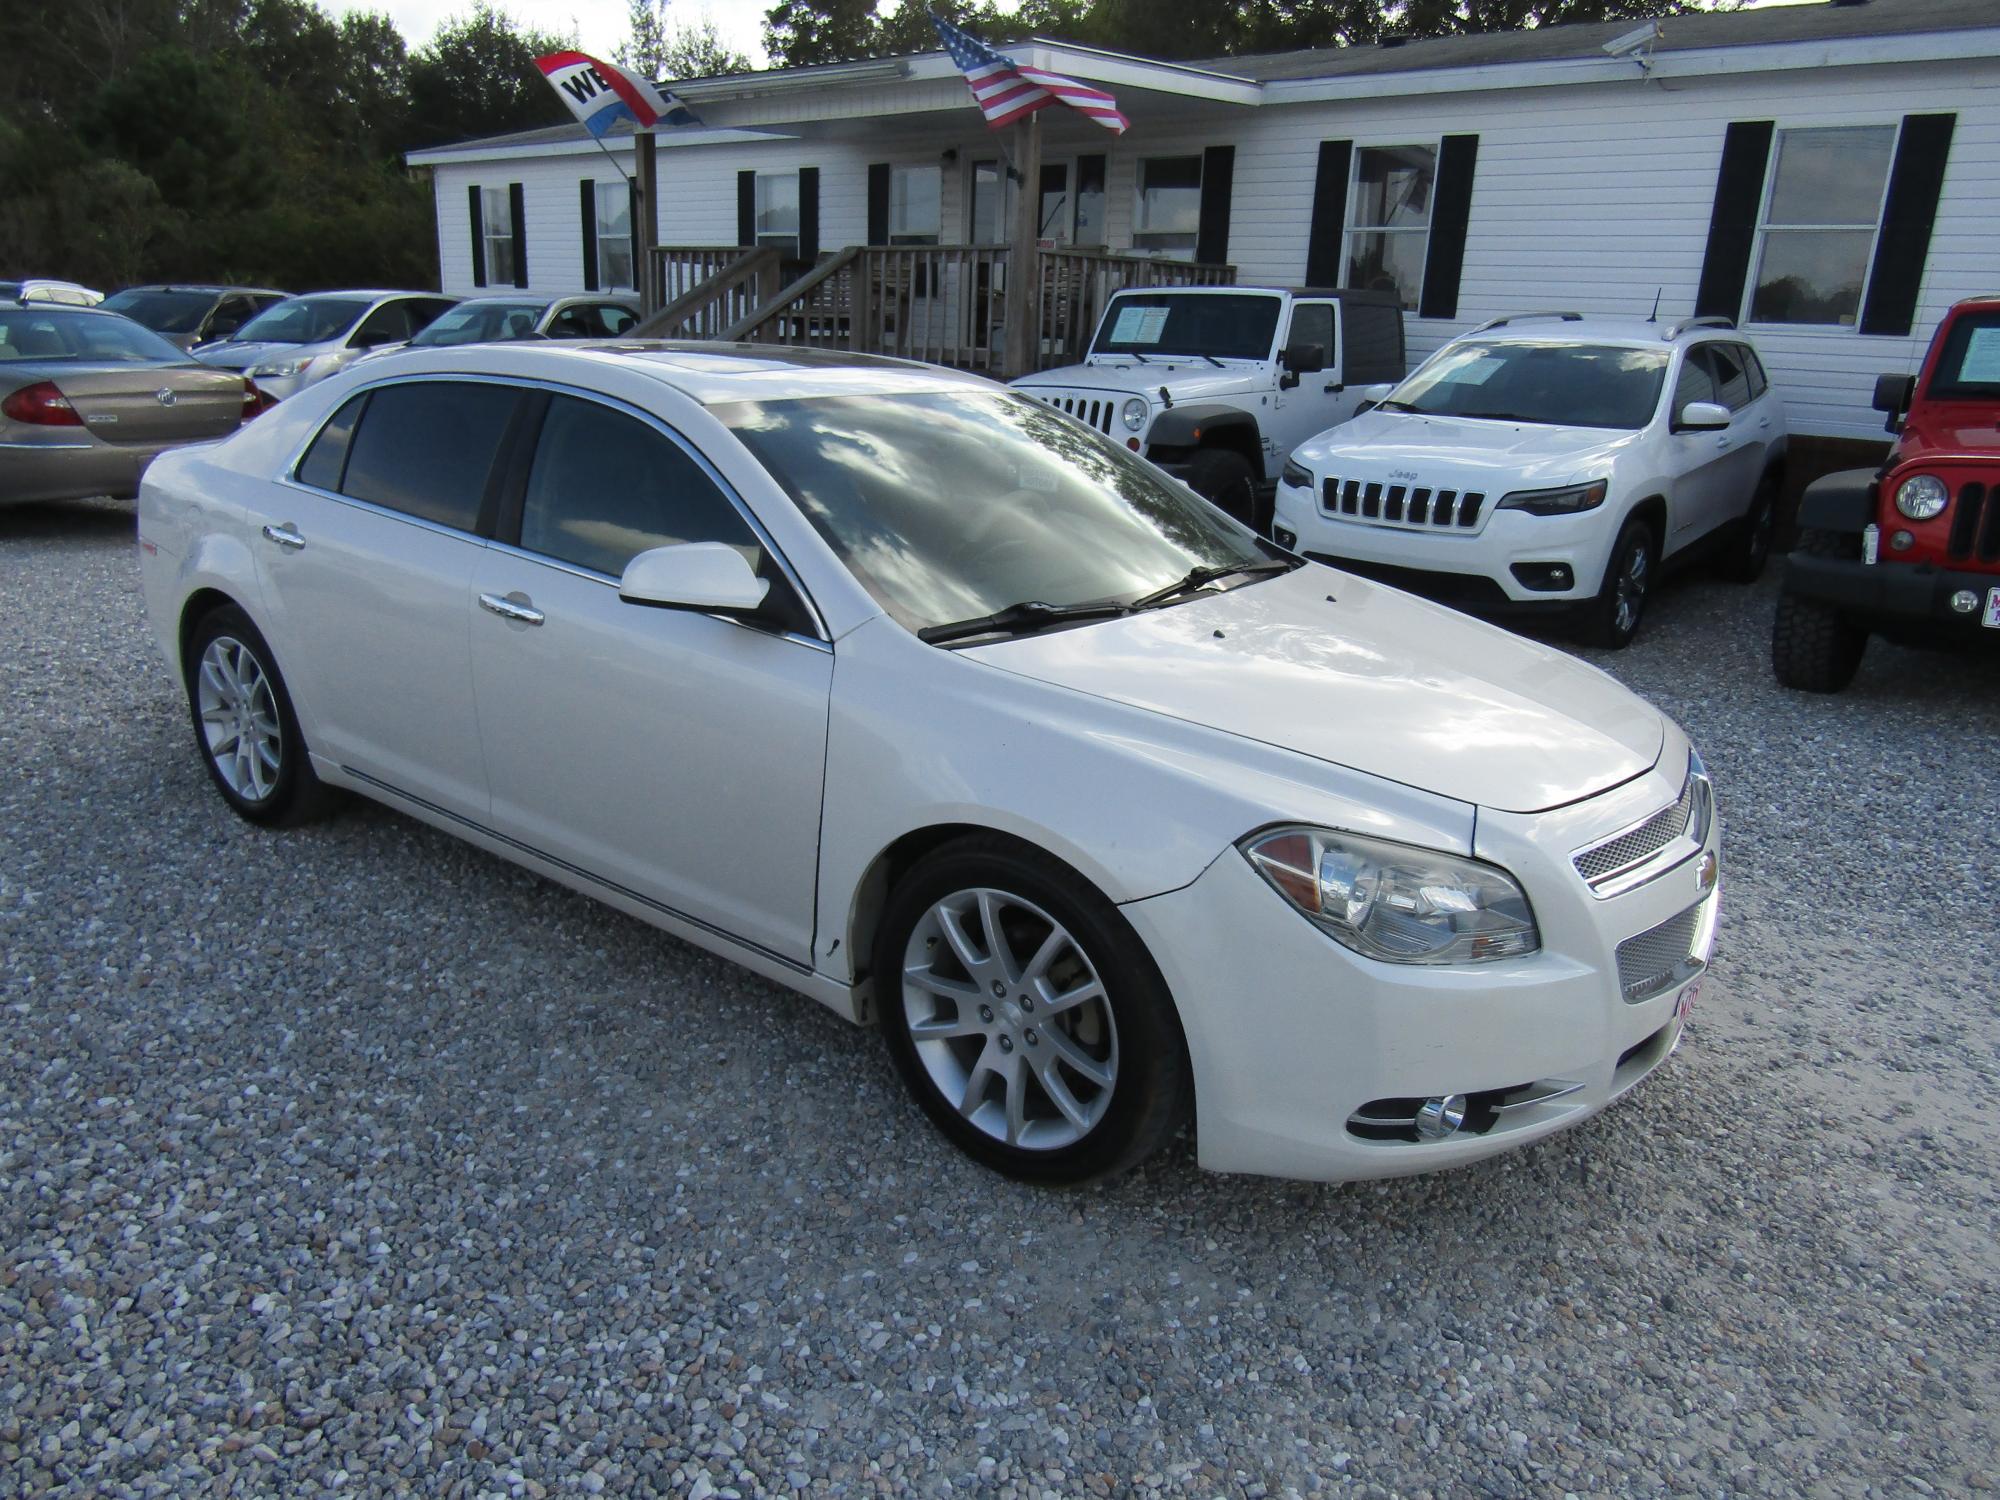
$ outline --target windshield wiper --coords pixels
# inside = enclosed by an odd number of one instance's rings
[[[1420,414],[1434,414],[1407,402],[1389,398],[1385,398],[1376,403],[1375,409],[1382,410],[1395,410]]]
[[[918,639],[931,644],[940,644],[987,634],[1020,635],[1058,623],[1115,617],[1127,613],[1130,606],[1112,602],[1104,602],[1055,605],[1036,600],[1018,602],[988,615],[924,627],[917,631]]]
[[[1134,600],[1128,608],[1135,611],[1153,608],[1200,589],[1209,584],[1234,575],[1260,575],[1291,571],[1297,564],[1290,560],[1272,559],[1267,561],[1231,563],[1196,567],[1181,578]]]
[[[1524,422],[1534,424],[1544,424],[1546,420],[1518,413],[1501,411],[1469,411],[1455,414],[1464,418],[1490,420]]]
[[[1198,351],[1200,357],[1207,359],[1215,368],[1227,368],[1222,361],[1211,354]]]

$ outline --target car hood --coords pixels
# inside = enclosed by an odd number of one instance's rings
[[[1228,361],[1219,369],[1205,360],[1149,356],[1148,364],[1120,358],[1047,370],[1011,383],[1031,395],[1043,389],[1095,390],[1143,395],[1156,402],[1162,385],[1167,388],[1176,404],[1269,388],[1268,367],[1247,361]]]
[[[225,341],[199,347],[193,351],[195,357],[205,363],[224,368],[247,369],[255,364],[271,361],[308,358],[324,354],[338,346],[325,343],[300,344],[265,341],[247,342]]]
[[[1575,479],[1604,477],[1604,468],[1641,438],[1641,433],[1375,411],[1370,411],[1312,438],[1293,455],[1311,465],[1363,463],[1372,472],[1397,466],[1421,473],[1427,467],[1444,461],[1457,470],[1491,474],[1499,481],[1561,484]]]
[[[1665,740],[1665,717],[1605,674],[1578,659],[1392,589],[1314,563],[1286,575],[1163,609],[971,649],[963,653],[995,668],[1279,747],[1471,804],[1508,812],[1536,812],[1580,800],[1642,774],[1656,762]]]

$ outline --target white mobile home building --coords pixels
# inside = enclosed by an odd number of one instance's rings
[[[1993,0],[1839,0],[1828,4],[1668,18],[1649,42],[1624,22],[1173,64],[1035,39],[1009,54],[1110,90],[1132,123],[1119,137],[1060,107],[1043,112],[1040,231],[1044,243],[1229,266],[1238,282],[1393,287],[1403,296],[1412,362],[1478,321],[1522,311],[1730,316],[1751,331],[1787,401],[1794,431],[1828,437],[1879,438],[1870,392],[1878,372],[1915,370],[1930,330],[1955,299],[2000,288],[2000,6]],[[671,248],[774,246],[794,273],[847,246],[995,245],[1007,239],[1006,134],[989,132],[949,58],[938,53],[677,84],[704,127],[660,133],[655,243]],[[435,181],[442,290],[462,296],[513,285],[555,295],[636,283],[627,183],[636,154],[630,134],[596,143],[575,126],[415,151]]]

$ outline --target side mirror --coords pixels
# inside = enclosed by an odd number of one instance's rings
[[[1874,388],[1872,402],[1873,409],[1894,416],[1907,410],[1913,399],[1915,377],[1910,375],[1882,374],[1877,377]]]
[[[1280,362],[1284,370],[1295,375],[1318,372],[1325,368],[1325,352],[1322,344],[1306,342],[1289,344],[1281,353]]]
[[[672,544],[640,552],[627,563],[618,589],[624,602],[654,607],[740,615],[753,613],[764,603],[770,587],[768,580],[759,578],[740,550],[720,542]]]
[[[1356,408],[1355,415],[1357,416],[1373,409],[1386,399],[1394,388],[1392,383],[1383,382],[1364,386],[1361,391],[1361,399]]]
[[[1675,431],[1713,431],[1727,428],[1731,423],[1732,415],[1728,408],[1720,403],[1704,401],[1691,401],[1682,408],[1675,424]]]

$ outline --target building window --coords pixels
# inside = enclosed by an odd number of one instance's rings
[[[1142,159],[1139,163],[1132,239],[1136,248],[1192,255],[1199,230],[1202,160],[1199,155],[1180,157]]]
[[[605,290],[632,289],[636,286],[633,267],[631,209],[631,190],[624,181],[595,183],[598,287]]]
[[[1856,325],[1881,215],[1896,138],[1895,125],[1780,130],[1774,135],[1772,168],[1759,232],[1757,267],[1748,316],[1751,322],[1843,326]]]
[[[800,220],[799,178],[797,172],[770,174],[759,172],[755,180],[755,228],[757,245],[778,248],[785,259],[797,259],[799,246]]]
[[[509,192],[506,187],[486,187],[481,189],[481,212],[487,285],[512,286],[516,280],[512,213]]]
[[[935,165],[898,165],[891,168],[888,236],[890,245],[937,245],[941,237],[941,169]]]
[[[1437,148],[1429,144],[1361,148],[1354,153],[1353,177],[1350,185],[1342,286],[1398,292],[1404,311],[1413,312],[1418,308],[1427,251]]]

